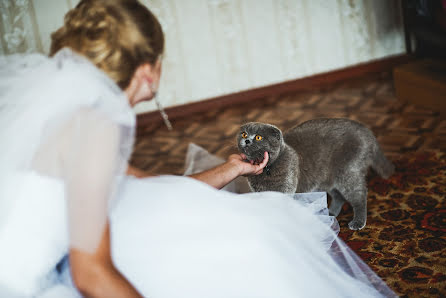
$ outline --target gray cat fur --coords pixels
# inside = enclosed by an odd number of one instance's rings
[[[353,230],[360,230],[366,225],[367,209],[367,189],[365,177],[370,166],[383,178],[388,178],[394,171],[394,166],[383,154],[376,139],[371,131],[360,123],[348,119],[336,118],[321,118],[307,121],[292,128],[283,134],[279,128],[269,124],[252,122],[242,125],[237,140],[239,151],[245,154],[249,160],[261,161],[266,150],[269,154],[269,162],[261,175],[247,177],[252,191],[277,191],[287,193],[321,191],[325,191],[330,194],[332,201],[329,208],[331,215],[338,216],[345,201],[350,203],[353,208],[354,214],[353,220],[349,223],[349,228]],[[264,138],[260,141],[255,141],[256,134]],[[241,135],[244,131],[249,135],[245,140]],[[248,139],[250,144],[245,144]]]

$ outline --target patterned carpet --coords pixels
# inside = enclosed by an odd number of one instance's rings
[[[395,160],[396,172],[390,179],[384,180],[379,177],[370,177],[369,182],[368,207],[368,220],[367,225],[362,231],[354,232],[346,228],[353,215],[351,207],[346,205],[342,213],[337,217],[341,227],[340,236],[397,293],[409,297],[444,297],[446,293],[446,203],[444,199],[446,192],[446,155],[438,151],[432,152],[407,153]]]
[[[338,218],[341,226],[341,236],[377,273],[398,294],[405,297],[446,297],[446,203],[444,199],[446,191],[446,121],[433,111],[398,102],[395,97],[391,75],[387,73],[366,76],[322,88],[255,100],[249,105],[235,106],[219,110],[214,110],[173,121],[174,131],[169,132],[161,123],[153,123],[139,128],[132,164],[155,174],[182,174],[188,142],[193,142],[222,157],[235,152],[235,136],[241,123],[252,121],[268,122],[284,129],[306,120],[318,117],[345,117],[361,121],[372,129],[386,154],[396,164],[396,173],[388,180],[383,180],[371,174],[369,178],[368,220],[367,225],[363,230],[355,232],[349,230],[347,224],[352,216],[352,209],[346,205]]]

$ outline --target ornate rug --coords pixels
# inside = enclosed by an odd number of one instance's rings
[[[366,227],[360,231],[350,231],[347,226],[353,215],[351,207],[347,203],[338,218],[341,228],[340,237],[382,278],[398,294],[404,297],[446,297],[446,155],[439,151],[406,154],[406,155],[393,161],[396,167],[396,172],[390,179],[384,180],[372,173],[369,178],[368,209],[368,219]]]

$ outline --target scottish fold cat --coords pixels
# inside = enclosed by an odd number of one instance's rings
[[[321,118],[307,121],[290,129],[283,134],[281,130],[275,126],[269,124],[253,122],[242,125],[237,138],[238,150],[245,155],[249,161],[260,162],[263,158],[263,154],[266,150],[269,155],[269,161],[262,174],[248,177],[249,185],[253,191],[277,191],[287,193],[321,191],[326,191],[332,199],[329,209],[330,213],[335,216],[339,214],[344,203],[348,202],[353,207],[354,215],[348,227],[353,230],[360,230],[366,225],[367,209],[367,195],[366,176],[370,166],[381,176],[387,179],[394,171],[394,166],[383,154],[376,139],[371,131],[362,124],[348,119],[334,118]]]

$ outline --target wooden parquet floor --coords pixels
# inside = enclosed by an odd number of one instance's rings
[[[266,122],[276,125],[283,130],[310,119],[320,117],[345,117],[365,123],[375,134],[386,155],[392,159],[408,152],[437,149],[444,151],[446,147],[446,120],[441,118],[439,114],[427,109],[399,102],[395,96],[391,74],[383,73],[370,75],[321,88],[273,97],[258,99],[249,104],[233,106],[219,110],[211,110],[204,113],[192,115],[188,118],[174,119],[173,123],[174,131],[168,131],[163,123],[154,123],[138,129],[132,164],[155,174],[182,174],[188,144],[192,142],[223,158],[236,151],[235,146],[235,137],[241,124],[250,121]]]

